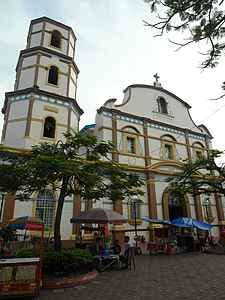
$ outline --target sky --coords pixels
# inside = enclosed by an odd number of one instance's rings
[[[71,27],[77,38],[75,61],[80,71],[78,79],[77,102],[84,112],[81,117],[80,128],[95,122],[96,110],[102,106],[107,99],[117,98],[116,104],[121,104],[123,97],[123,90],[128,86],[134,84],[147,84],[152,85],[155,80],[153,76],[157,71],[160,77],[159,81],[163,88],[173,93],[191,106],[190,113],[193,120],[197,125],[204,124],[208,129],[214,138],[212,142],[214,149],[225,150],[225,140],[223,136],[223,119],[225,115],[225,97],[219,100],[210,100],[221,96],[222,92],[221,88],[224,77],[224,56],[220,61],[219,66],[213,69],[202,70],[199,66],[204,57],[199,53],[205,51],[207,45],[194,44],[176,51],[177,47],[169,42],[168,38],[181,42],[182,35],[176,34],[165,35],[161,37],[153,37],[158,33],[144,25],[143,21],[152,22],[157,18],[151,14],[149,7],[143,0],[18,0],[0,0],[0,104],[3,108],[5,93],[13,90],[16,75],[15,70],[20,50],[25,49],[30,20],[45,16],[54,19]],[[3,114],[0,116],[0,130],[2,130],[3,120]],[[220,163],[225,162],[225,158]]]

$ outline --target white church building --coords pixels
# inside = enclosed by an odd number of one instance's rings
[[[225,223],[221,197],[213,194],[210,198],[208,217],[204,202],[204,196],[191,197],[187,195],[184,202],[170,195],[165,179],[182,166],[182,160],[187,159],[191,162],[200,156],[208,154],[212,147],[211,143],[212,137],[208,129],[203,125],[197,126],[192,119],[189,111],[191,107],[182,99],[161,87],[157,73],[153,85],[133,84],[125,88],[122,104],[116,104],[117,99],[108,99],[97,111],[95,124],[85,126],[81,131],[85,133],[92,133],[102,140],[110,140],[116,145],[115,149],[111,155],[113,161],[125,165],[130,172],[138,173],[144,180],[145,184],[143,188],[146,196],[139,196],[136,209],[138,235],[144,235],[148,241],[151,227],[148,223],[138,218],[143,217],[158,219],[173,219],[181,216],[194,218],[203,221],[210,221],[214,226],[212,230],[213,235],[218,237]],[[19,150],[28,149],[33,145],[43,142],[56,142],[64,139],[63,133],[67,131],[73,133],[80,131],[79,122],[83,112],[78,103],[76,95],[79,70],[75,62],[76,36],[71,28],[47,17],[42,17],[31,21],[28,33],[26,49],[21,51],[16,67],[16,76],[14,91],[6,92],[4,105],[2,109],[4,120],[1,143],[9,149]],[[18,201],[11,195],[6,196],[3,205],[1,220],[6,221],[14,217],[25,215],[31,215],[41,217],[50,228],[50,236],[53,232],[55,211],[57,204],[57,195],[48,190],[45,195],[36,195],[27,202]],[[121,238],[125,235],[134,235],[134,215],[133,204],[130,198],[113,204],[108,198],[98,202],[93,201],[89,207],[101,207],[113,209],[128,218],[128,223],[121,225],[114,225],[111,229],[115,237]],[[63,211],[62,224],[62,241],[69,241],[73,240],[78,230],[75,225],[70,224],[70,219],[86,207],[84,201],[75,196],[66,198]]]

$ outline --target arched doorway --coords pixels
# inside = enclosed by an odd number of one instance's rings
[[[172,220],[177,218],[186,216],[185,212],[184,211],[184,207],[183,205],[184,199],[183,199],[179,197],[173,196],[175,195],[170,194],[168,198],[168,203],[169,215],[169,219]]]
[[[191,213],[189,200],[186,194],[182,197],[173,195],[170,191],[169,189],[165,189],[163,193],[162,199],[163,209],[163,218],[166,220],[171,220],[175,219],[179,217],[191,217]]]

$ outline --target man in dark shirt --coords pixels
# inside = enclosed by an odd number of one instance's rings
[[[121,247],[119,243],[119,240],[115,240],[114,245],[109,249],[111,250],[113,254],[118,255],[119,255],[121,251]]]

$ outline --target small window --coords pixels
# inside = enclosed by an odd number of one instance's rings
[[[170,144],[165,144],[164,148],[165,154],[165,158],[168,159],[173,159],[173,146]]]
[[[55,66],[51,66],[49,71],[48,78],[48,83],[52,84],[57,86],[58,84],[58,75],[59,71],[57,67]]]
[[[195,153],[196,159],[198,160],[202,158],[203,156],[203,154],[202,150],[196,150]]]
[[[58,48],[61,48],[61,33],[59,31],[55,30],[52,32],[51,39],[51,44],[50,42],[51,46]]]
[[[55,119],[51,117],[47,117],[45,120],[44,126],[44,130],[43,137],[51,138],[55,138],[55,132],[56,124]]]
[[[204,155],[204,146],[203,144],[199,142],[195,142],[194,144],[193,142],[193,153],[194,157],[193,158],[194,160],[198,160],[202,158]]]
[[[171,135],[163,135],[161,136],[162,142],[161,155],[160,157],[164,159],[171,160],[175,160],[176,158],[176,150],[175,145],[176,139]]]
[[[37,199],[36,206],[35,217],[39,218],[50,228],[54,227],[54,214],[55,206],[56,202],[54,193],[51,191],[46,191],[48,192],[38,194]]]
[[[143,155],[142,147],[141,146],[139,140],[139,132],[135,127],[131,126],[126,126],[122,128],[122,132],[121,141],[119,145],[119,151],[130,155]]]
[[[135,138],[129,137],[127,137],[127,152],[130,153],[134,154],[135,152]]]
[[[168,114],[168,107],[167,109],[168,104],[164,98],[163,97],[159,97],[157,101],[158,103],[158,111],[165,114]]]

